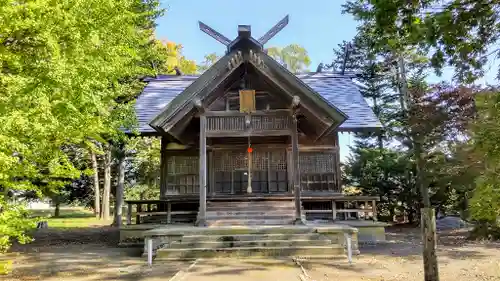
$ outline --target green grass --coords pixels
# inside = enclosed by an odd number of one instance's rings
[[[37,217],[41,220],[47,220],[49,228],[63,228],[67,229],[72,228],[79,228],[92,227],[106,225],[110,225],[112,221],[106,221],[97,219],[91,211],[81,208],[60,208],[60,217],[53,217],[54,213],[54,209],[46,210],[33,210],[32,213],[34,217]]]

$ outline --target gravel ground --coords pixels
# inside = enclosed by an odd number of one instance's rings
[[[302,261],[298,263],[290,260],[201,260],[194,262],[158,262],[151,268],[145,266],[145,260],[139,257],[140,250],[116,248],[118,230],[108,227],[76,229],[66,231],[51,229],[40,231],[35,234],[36,241],[30,244],[13,247],[12,252],[1,258],[14,260],[14,272],[1,280],[45,280],[49,281],[62,280],[87,281],[102,280],[141,280],[145,281],[162,280],[182,281],[205,280],[236,280],[240,281],[251,280],[340,280],[344,281],[357,280],[423,280],[421,249],[418,229],[410,228],[388,228],[388,243],[374,246],[365,246],[361,248],[362,255],[356,256],[352,265],[347,264],[346,259]],[[467,231],[449,231],[439,233],[438,254],[441,280],[460,281],[491,280],[500,280],[500,245],[496,243],[487,243],[471,242],[466,240]]]

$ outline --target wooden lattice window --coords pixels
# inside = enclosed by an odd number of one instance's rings
[[[279,192],[288,192],[287,166],[286,149],[274,150],[267,150],[255,149],[252,153],[252,192],[256,193]],[[248,153],[241,151],[220,150],[213,152],[213,163],[215,192],[224,193],[242,193],[246,192],[248,181]]]
[[[337,163],[336,158],[337,156],[335,152],[325,151],[318,152],[299,152],[299,165],[302,191],[334,191],[338,190],[336,176],[336,167]]]
[[[169,156],[167,163],[167,179],[168,185],[167,190],[167,194],[190,194],[199,192],[199,156]]]

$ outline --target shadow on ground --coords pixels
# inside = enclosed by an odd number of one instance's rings
[[[5,280],[44,280],[48,281],[63,280],[85,281],[106,280],[141,280],[145,281],[168,280],[176,274],[184,272],[187,276],[185,281],[198,280],[269,280],[275,281],[289,279],[295,280],[305,270],[317,279],[313,280],[349,280],[358,280],[364,276],[375,276],[381,280],[421,280],[422,263],[421,258],[422,249],[418,229],[398,231],[388,230],[388,243],[361,247],[362,255],[354,257],[354,265],[348,264],[345,256],[327,259],[300,260],[300,266],[290,259],[246,260],[229,259],[198,261],[195,267],[192,261],[166,262],[156,262],[152,268],[147,266],[144,258],[140,257],[143,249],[131,248],[118,248],[118,229],[107,227],[81,228],[69,230],[53,229],[38,230],[34,233],[35,241],[28,245],[15,245],[5,258],[14,260],[14,272]],[[441,232],[439,236],[438,255],[443,274],[449,274],[450,278],[442,280],[483,280],[477,277],[500,276],[500,265],[495,265],[494,260],[500,260],[500,245],[493,243],[478,243],[467,241],[463,232]],[[463,271],[470,266],[476,269]],[[470,279],[460,279],[465,276]]]

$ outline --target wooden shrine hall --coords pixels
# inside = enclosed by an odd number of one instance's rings
[[[283,225],[302,224],[309,220],[323,220],[376,219],[376,197],[347,196],[342,194],[338,133],[377,130],[382,126],[352,80],[355,75],[326,72],[295,74],[269,56],[264,48],[265,44],[289,22],[287,16],[260,39],[254,39],[249,25],[239,25],[237,39],[230,40],[201,22],[200,29],[227,47],[226,54],[199,76],[175,75],[162,75],[146,79],[147,85],[135,104],[138,123],[137,131],[144,136],[155,136],[161,138],[161,191],[159,200],[129,201],[128,224],[132,221],[132,206],[137,206],[135,223],[190,223],[199,226],[236,225]]]

